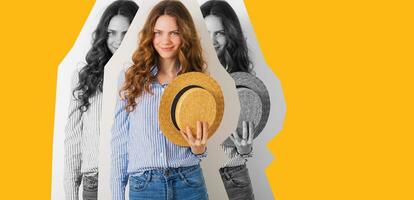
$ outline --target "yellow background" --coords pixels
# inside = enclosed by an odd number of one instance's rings
[[[414,7],[410,1],[324,1],[320,0],[308,1],[268,1],[246,0],[247,7],[261,47],[269,64],[282,82],[287,106],[286,120],[283,129],[269,144],[276,159],[267,170],[273,190],[278,200],[308,199],[414,199],[414,72],[414,30]],[[90,0],[3,1],[0,9],[1,69],[0,77],[1,97],[0,155],[1,161],[0,177],[1,199],[49,199],[51,190],[51,173],[53,128],[57,67],[73,44],[94,2]]]

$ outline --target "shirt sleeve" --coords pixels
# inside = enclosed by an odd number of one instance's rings
[[[78,70],[76,70],[72,76],[71,93],[71,97],[69,105],[68,117],[67,122],[65,129],[65,134],[64,147],[65,151],[64,156],[64,185],[66,200],[78,200],[78,192],[81,181],[81,144],[82,132],[83,124],[81,118],[82,114],[79,108],[81,106],[81,102],[76,99],[72,93],[72,92],[78,83]]]
[[[127,104],[126,100],[121,99],[117,92],[117,100],[115,110],[114,122],[111,130],[112,134],[111,145],[111,180],[112,200],[125,200],[125,189],[128,179],[127,169],[128,163],[128,149],[129,127],[129,121],[128,112],[126,112],[125,108]],[[124,81],[125,73],[122,71],[118,80],[118,88],[122,88],[121,87]]]

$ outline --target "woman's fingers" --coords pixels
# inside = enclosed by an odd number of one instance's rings
[[[201,140],[203,135],[203,131],[202,124],[200,121],[197,121],[196,124],[197,127],[196,130],[197,128],[196,132],[196,136],[197,140]]]
[[[194,137],[189,126],[186,127],[186,131],[180,131],[180,132],[183,137],[192,148],[196,150],[195,152],[199,152],[197,151],[200,150],[204,149],[207,143],[208,137],[208,123],[206,122],[197,121],[196,128],[196,137]]]
[[[203,127],[202,134],[203,132],[202,139],[202,143],[203,145],[207,144],[208,136],[208,123],[206,122],[201,123],[203,124],[202,129]]]
[[[233,132],[232,134],[235,140],[239,143],[241,142],[241,139],[237,131]]]
[[[188,142],[191,144],[189,145],[194,144],[195,139],[193,135],[189,126],[187,126],[186,129],[186,133],[188,140]]]
[[[254,136],[254,124],[251,120],[249,123],[249,134],[247,143],[250,144],[252,144]]]
[[[185,132],[181,130],[180,132],[182,136],[187,142],[188,144],[189,142],[188,138]]]
[[[243,140],[247,140],[248,135],[249,131],[248,133],[247,123],[248,122],[244,121],[242,123],[242,138]]]
[[[237,132],[233,132],[230,136],[230,138],[236,146],[241,146],[240,141],[237,139],[236,140],[236,136],[238,138],[239,137],[234,135],[238,135]]]

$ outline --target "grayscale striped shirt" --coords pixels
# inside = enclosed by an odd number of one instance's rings
[[[96,92],[98,93],[89,99],[90,105],[87,111],[82,113],[79,109],[82,103],[71,94],[71,98],[69,106],[68,118],[65,130],[65,136],[64,147],[65,151],[64,156],[64,187],[66,198],[68,200],[78,200],[78,193],[83,173],[98,172],[98,163],[99,127],[101,114],[102,96],[102,92]],[[76,69],[75,72],[72,76],[72,84],[71,93],[78,84],[78,72]]]
[[[247,161],[247,159],[243,157],[237,152],[237,148],[235,147],[229,147],[222,145],[222,147],[227,158],[227,160],[223,163],[222,167],[234,167],[244,165]],[[248,156],[252,156],[252,152],[251,151],[248,155]]]
[[[145,92],[136,99],[137,104],[134,110],[128,113],[125,109],[127,102],[118,96],[115,111],[114,123],[112,128],[111,153],[111,187],[113,200],[125,200],[125,187],[127,183],[129,175],[136,173],[141,173],[148,170],[157,169],[174,168],[192,166],[199,164],[200,160],[206,154],[196,155],[192,153],[190,147],[181,147],[174,144],[168,140],[160,130],[158,119],[158,111],[161,97],[167,85],[155,81],[149,86],[153,94]],[[125,74],[121,72],[118,85],[119,87],[124,83]],[[154,77],[157,72],[157,67],[154,66],[151,72]]]

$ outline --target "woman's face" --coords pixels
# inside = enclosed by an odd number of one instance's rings
[[[213,45],[216,51],[216,52],[219,57],[223,55],[225,49],[226,43],[227,45],[226,33],[225,33],[221,18],[217,16],[213,15],[208,15],[210,16],[205,17],[205,19],[210,36],[213,41]]]
[[[120,45],[128,29],[130,24],[128,18],[125,17],[121,15],[117,15],[113,17],[112,18],[109,23],[107,32],[108,36],[107,41],[107,45],[110,51],[111,51],[113,55]]]
[[[178,51],[181,45],[181,39],[179,29],[175,18],[171,16],[167,15],[163,15],[158,18],[154,27],[153,45],[156,50],[162,59],[176,59]]]

